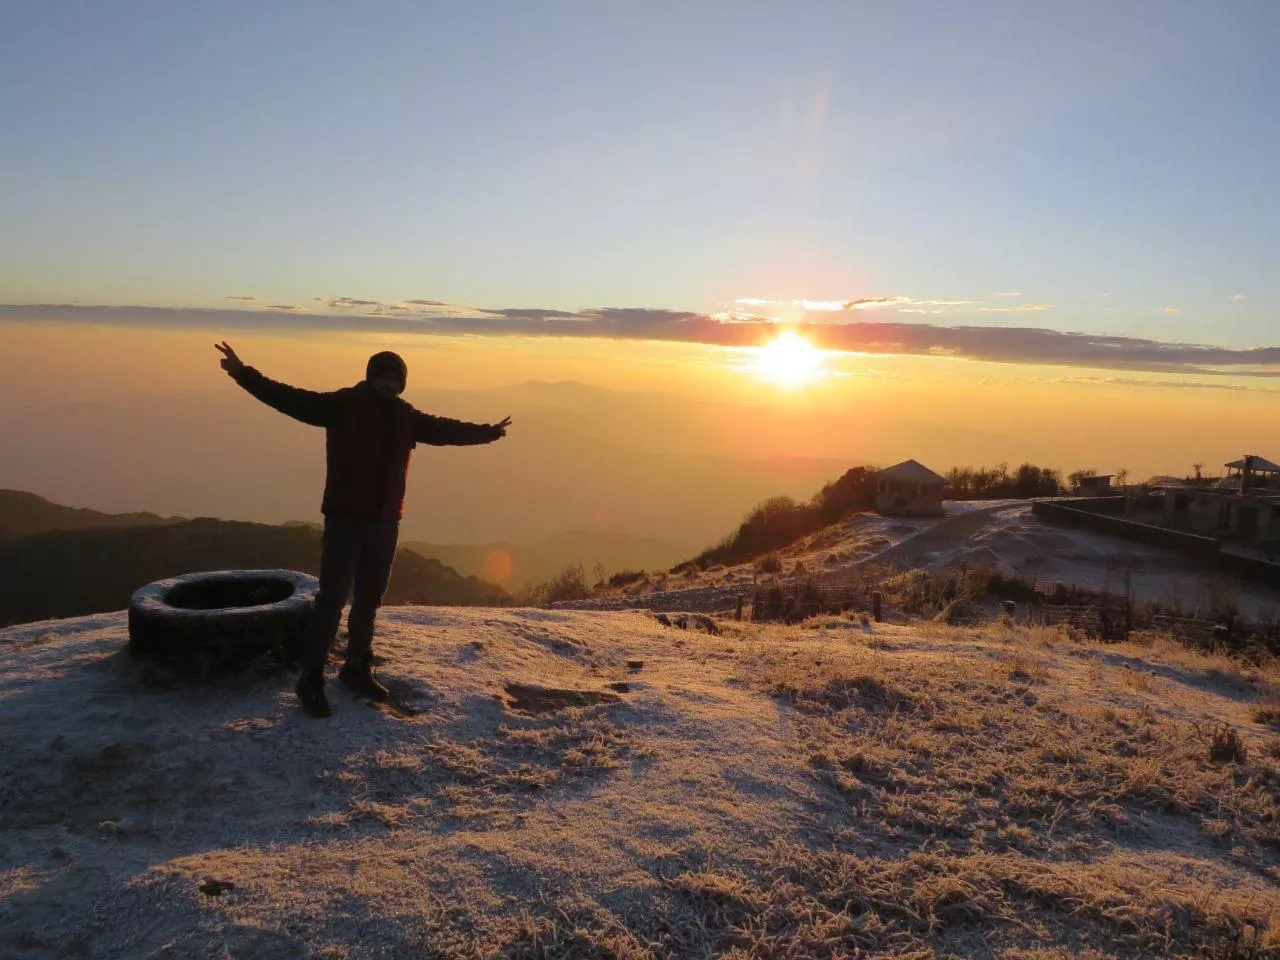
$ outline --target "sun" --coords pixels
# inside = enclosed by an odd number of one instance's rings
[[[754,355],[750,367],[756,375],[781,387],[793,389],[815,382],[825,376],[823,352],[795,331],[784,330],[768,343],[754,349]]]

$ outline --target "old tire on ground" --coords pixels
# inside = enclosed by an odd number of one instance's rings
[[[319,583],[309,574],[286,570],[234,570],[190,574],[152,583],[134,592],[129,607],[129,648],[133,654],[182,670],[199,672],[236,670],[267,659],[285,663],[296,659],[306,634]]]

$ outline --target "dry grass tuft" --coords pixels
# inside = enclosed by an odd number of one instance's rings
[[[1043,662],[1024,651],[1019,651],[1005,658],[1004,663],[1005,672],[1009,680],[1017,682],[1032,683],[1043,683],[1049,678],[1049,670]]]
[[[625,760],[643,760],[651,755],[645,746],[633,750],[622,729],[593,707],[525,720],[521,718],[499,728],[495,737],[466,744],[440,737],[406,742],[396,753],[382,749],[357,753],[344,767],[324,779],[345,798],[346,810],[355,819],[395,828],[435,810],[462,821],[506,816],[521,797],[615,770]]]
[[[1211,760],[1221,763],[1229,762],[1234,763],[1244,763],[1246,758],[1246,749],[1236,730],[1228,724],[1222,723],[1211,732],[1209,743],[1209,756]]]

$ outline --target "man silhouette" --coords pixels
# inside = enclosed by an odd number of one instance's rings
[[[346,688],[377,700],[386,700],[389,692],[372,674],[372,640],[376,613],[388,583],[396,548],[410,454],[416,445],[472,445],[492,442],[505,436],[510,417],[496,424],[477,424],[424,414],[399,397],[406,385],[407,367],[397,353],[380,352],[369,359],[364,380],[352,387],[329,392],[315,392],[276,382],[243,363],[227,342],[214,345],[224,355],[220,365],[246,391],[264,403],[304,423],[325,428],[327,473],[322,509],[324,525],[319,591],[313,613],[310,636],[296,690],[301,706],[315,717],[329,716],[330,709],[324,686],[324,667],[341,618],[342,609],[355,583],[348,623],[348,649],[339,677]]]

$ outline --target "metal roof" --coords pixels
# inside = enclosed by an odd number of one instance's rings
[[[906,482],[928,484],[944,484],[948,482],[946,478],[936,473],[913,459],[910,459],[878,471],[877,476],[885,479]]]
[[[1251,455],[1251,469],[1256,471],[1280,473],[1280,465],[1260,456],[1255,455]],[[1242,457],[1241,459],[1225,464],[1226,468],[1243,469],[1245,465],[1245,461]]]

